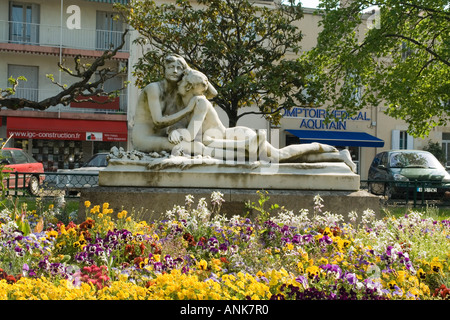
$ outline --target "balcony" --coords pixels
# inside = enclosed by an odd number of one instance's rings
[[[94,97],[92,98],[100,103],[91,102],[87,102],[72,103],[68,106],[58,105],[50,107],[45,111],[52,112],[92,113],[101,114],[127,114],[127,95],[125,91],[117,97],[113,98],[108,101],[106,97]],[[40,101],[44,99],[58,94],[58,90],[46,90],[31,88],[17,88],[14,96],[12,97],[22,98],[34,101]],[[28,108],[24,108],[21,110],[29,110]]]
[[[65,26],[50,25],[18,22],[0,20],[0,43],[4,43],[37,46],[41,47],[68,48],[73,49],[103,51],[116,47],[121,43],[122,32],[116,31],[89,29],[69,29]],[[129,38],[127,34],[125,46],[119,51],[129,53]]]

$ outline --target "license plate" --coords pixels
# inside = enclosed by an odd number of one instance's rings
[[[437,192],[437,188],[425,188],[425,192]],[[420,186],[418,189],[417,187],[417,192],[422,192],[422,188]]]

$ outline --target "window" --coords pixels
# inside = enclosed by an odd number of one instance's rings
[[[383,153],[381,156],[380,163],[379,165],[383,165],[385,167],[389,166],[388,165],[388,157],[387,153]]]
[[[1,160],[5,160],[8,161],[9,164],[14,164],[14,161],[12,156],[11,151],[7,150],[1,150],[1,155],[3,159]]]
[[[392,149],[403,149],[401,150],[409,149],[413,149],[414,147],[414,142],[413,137],[408,134],[407,131],[401,130],[392,130],[392,139],[391,143],[392,145]]]
[[[17,79],[20,76],[24,76],[28,81],[19,81],[19,85],[16,89],[15,97],[29,100],[34,101],[38,101],[38,76],[39,68],[36,66],[11,65],[10,65],[8,65],[8,77],[12,77]]]
[[[11,150],[11,152],[15,161],[15,164],[24,164],[30,162],[25,153],[19,150]]]
[[[442,147],[444,151],[446,159],[445,165],[448,166],[450,166],[450,133],[442,133]]]
[[[380,165],[381,161],[382,154],[379,153],[378,155],[377,153],[373,160],[371,166],[374,167],[378,167]]]
[[[407,135],[406,131],[400,131],[399,136],[399,149],[407,149]]]
[[[9,38],[10,42],[17,43],[35,44],[39,44],[39,4],[32,4],[16,2],[10,2],[9,15]]]
[[[402,42],[401,47],[401,54],[402,60],[406,60],[413,52],[413,51],[408,45],[406,42]]]
[[[122,36],[124,29],[124,25],[122,21],[114,18],[116,14],[112,12],[97,11],[96,24],[97,35],[96,42],[96,50],[105,50],[117,47],[121,42]]]

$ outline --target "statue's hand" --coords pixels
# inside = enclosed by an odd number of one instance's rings
[[[193,96],[190,100],[187,106],[186,107],[189,111],[193,111],[195,107],[199,102],[200,101],[205,99],[205,97],[203,96]]]
[[[177,129],[178,130],[174,130],[169,134],[168,139],[170,143],[175,144],[175,145],[180,143],[183,139],[183,137],[180,131]]]

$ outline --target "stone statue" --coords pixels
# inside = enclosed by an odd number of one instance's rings
[[[183,106],[178,91],[177,85],[183,74],[184,70],[189,68],[185,60],[181,56],[174,54],[168,54],[165,59],[165,77],[163,80],[148,84],[142,91],[138,99],[134,119],[134,126],[132,132],[132,140],[135,149],[144,152],[151,152],[170,151],[173,147],[167,137],[167,127],[173,125],[186,117],[189,113],[193,111],[194,104]],[[213,96],[218,93],[211,86],[209,96]],[[174,110],[178,109],[181,110],[172,114],[168,114],[168,110]]]
[[[182,57],[172,54],[166,57],[165,66],[165,79],[159,82],[152,83],[144,88],[138,100],[132,137],[135,149],[144,152],[158,152],[163,151],[170,152],[174,155],[200,156],[223,160],[258,161],[277,163],[320,162],[345,162],[354,173],[356,168],[347,149],[339,152],[334,146],[317,143],[290,145],[280,149],[273,147],[267,140],[264,131],[256,131],[248,127],[240,126],[229,128],[224,126],[212,104],[208,99],[218,94],[204,74],[189,67]]]

